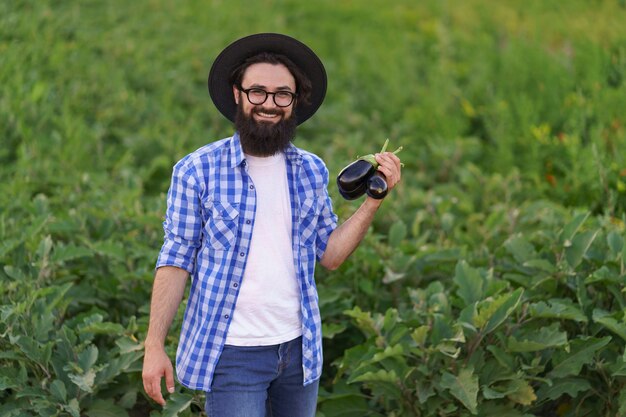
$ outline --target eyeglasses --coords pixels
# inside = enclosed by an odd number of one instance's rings
[[[258,88],[243,89],[242,87],[238,87],[239,90],[245,93],[247,97],[249,102],[254,105],[260,105],[266,102],[268,95],[272,95],[275,105],[279,107],[287,107],[291,105],[295,98],[296,94],[286,91],[268,92],[262,89]]]

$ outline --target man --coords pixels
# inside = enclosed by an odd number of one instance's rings
[[[188,275],[193,275],[177,353],[177,378],[186,387],[207,391],[206,410],[210,417],[259,416],[314,417],[322,362],[322,336],[317,294],[313,276],[316,260],[331,271],[338,268],[360,243],[382,201],[368,197],[352,216],[338,227],[327,190],[329,173],[320,158],[293,145],[296,126],[311,117],[322,103],[326,90],[326,73],[320,60],[307,46],[288,36],[266,33],[245,37],[228,46],[215,60],[208,78],[209,91],[216,106],[236,127],[234,136],[207,145],[182,159],[174,167],[164,228],[165,240],[158,259],[153,290],[149,328],[145,343],[143,378],[146,393],[159,404],[165,404],[160,387],[163,376],[169,393],[174,391],[173,368],[164,348],[166,335],[183,296]],[[391,190],[400,179],[400,160],[390,152],[376,156]]]

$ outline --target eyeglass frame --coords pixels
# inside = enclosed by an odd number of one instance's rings
[[[297,93],[292,92],[283,90],[274,92],[269,92],[261,88],[253,87],[248,89],[244,89],[241,85],[237,85],[236,88],[245,94],[249,103],[255,105],[261,105],[265,103],[270,95],[272,95],[272,99],[274,103],[277,107],[284,108],[291,106],[297,98]],[[261,91],[265,93],[265,99],[259,103],[255,103],[250,99],[249,92],[254,90]],[[276,102],[276,94],[280,93],[287,94],[291,96],[291,101],[286,105],[281,105]]]

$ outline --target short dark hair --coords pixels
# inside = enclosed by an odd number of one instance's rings
[[[267,63],[275,65],[282,64],[287,68],[294,78],[296,83],[296,91],[297,99],[304,104],[309,104],[309,99],[311,94],[312,88],[311,82],[304,72],[285,55],[267,52],[260,53],[248,58],[235,68],[230,75],[229,81],[231,85],[241,88],[241,83],[245,72],[247,68],[254,64],[261,63]]]

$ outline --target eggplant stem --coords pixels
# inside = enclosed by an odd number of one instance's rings
[[[359,156],[358,155],[357,160],[365,160],[367,161],[377,169],[379,165],[375,159],[375,155],[373,154],[367,154],[369,155]],[[385,152],[387,148],[389,143],[389,139],[387,138],[384,143],[383,147],[379,153],[383,153]],[[403,146],[399,146],[394,152],[393,150],[393,154],[396,154],[400,152],[403,148]],[[404,165],[402,162],[401,164],[402,168]]]
[[[380,152],[380,153],[384,153],[385,152],[389,142],[389,139],[387,138]]]

